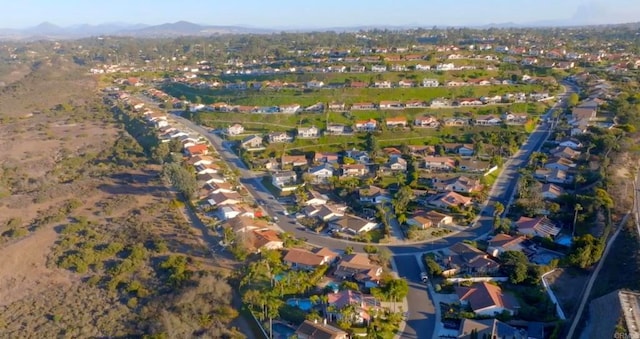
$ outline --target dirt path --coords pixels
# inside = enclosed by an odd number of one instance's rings
[[[70,274],[61,270],[46,268],[47,256],[57,237],[57,233],[50,227],[38,231],[30,236],[8,246],[0,249],[0,306],[7,305],[26,296],[49,288],[53,285],[65,285],[69,286],[77,279]]]

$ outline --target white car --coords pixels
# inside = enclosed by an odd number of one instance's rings
[[[428,279],[428,276],[426,272],[421,272],[420,277],[423,283],[427,283]]]

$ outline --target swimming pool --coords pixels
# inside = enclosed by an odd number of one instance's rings
[[[287,339],[291,337],[295,332],[295,329],[289,326],[282,323],[274,323],[272,326],[273,334],[273,338],[278,339]]]
[[[313,303],[308,299],[301,299],[293,298],[287,300],[286,303],[291,306],[297,307],[302,310],[304,311],[308,311],[313,307]]]
[[[335,293],[339,291],[340,286],[337,282],[331,281],[324,287],[331,290]]]

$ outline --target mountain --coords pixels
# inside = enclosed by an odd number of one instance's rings
[[[213,26],[201,25],[185,21],[179,21],[174,23],[168,23],[152,26],[139,24],[111,23],[96,25],[83,24],[66,27],[61,27],[51,23],[47,22],[42,23],[34,27],[23,29],[4,29],[0,28],[0,40],[6,39],[13,40],[54,39],[71,39],[105,35],[125,36],[149,38],[186,36],[206,36],[220,34],[245,34],[249,33],[262,34],[275,32],[274,30],[244,27],[238,26]]]

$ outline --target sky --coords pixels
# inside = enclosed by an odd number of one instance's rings
[[[195,23],[210,25],[234,25],[267,28],[319,28],[365,26],[401,26],[405,25],[429,27],[433,26],[460,25],[472,26],[511,22],[521,24],[544,21],[576,21],[593,24],[632,22],[640,21],[640,0],[393,0],[186,0],[111,0],[105,1],[83,0],[3,0],[0,28],[29,28],[46,21],[61,26],[70,26],[80,24],[120,23],[153,25],[184,20]]]

